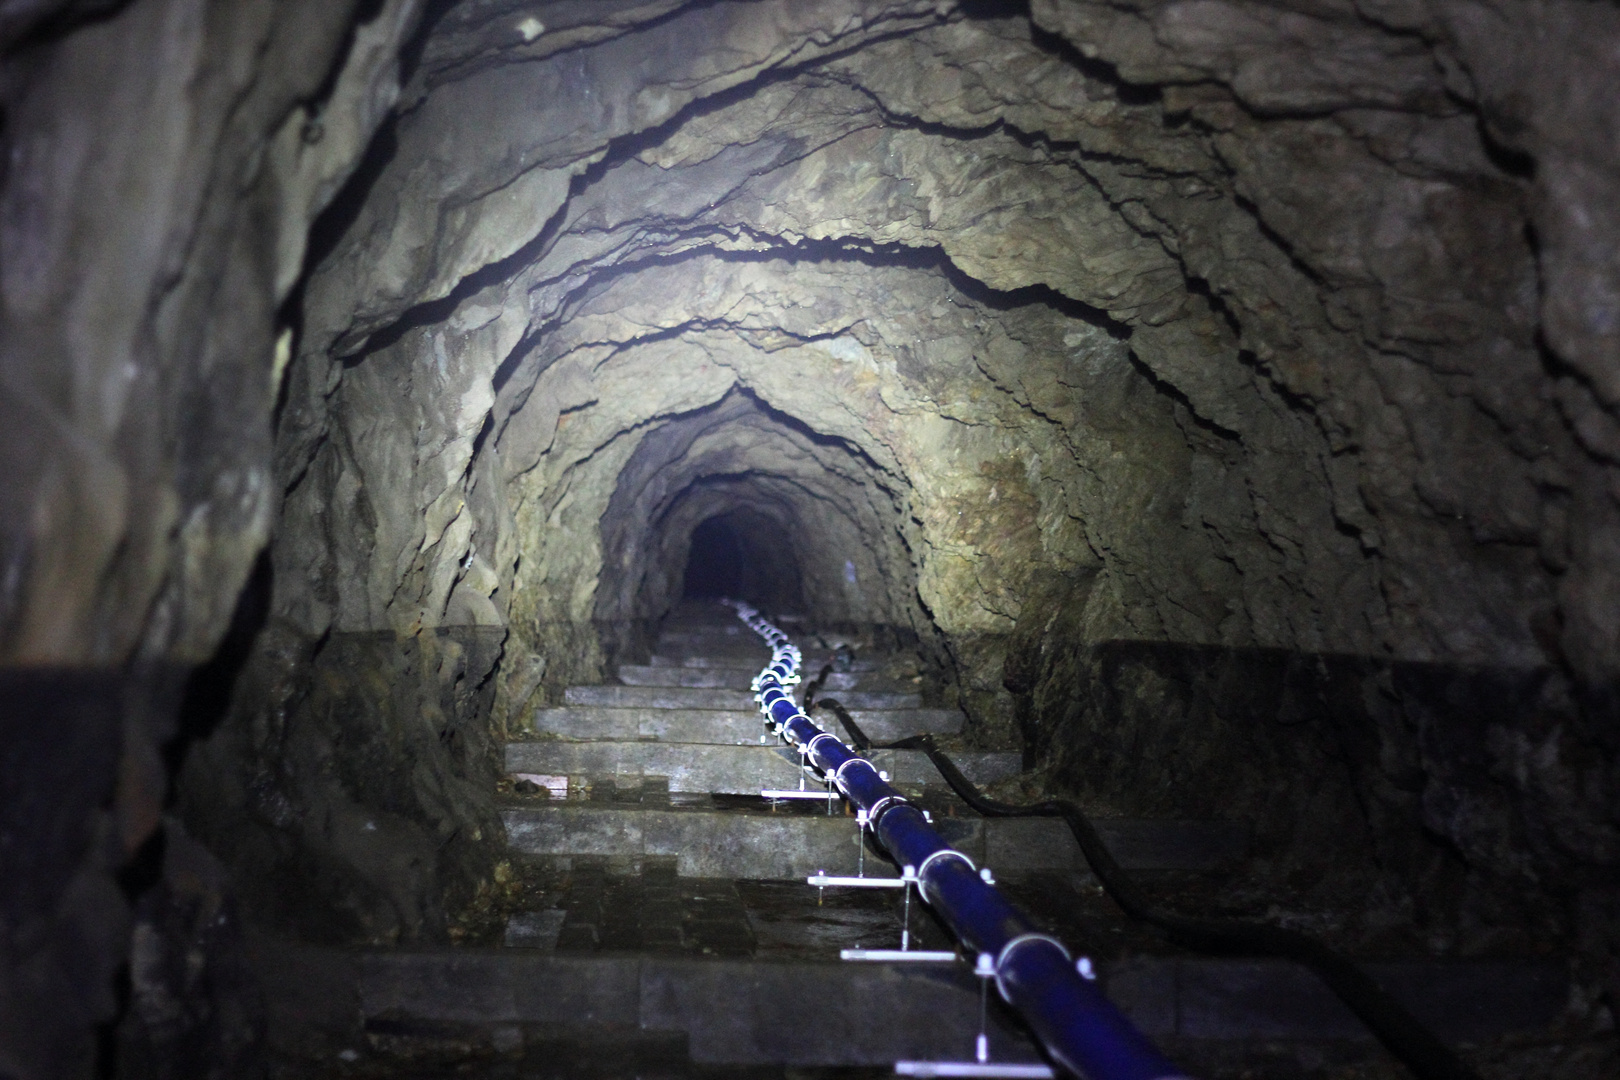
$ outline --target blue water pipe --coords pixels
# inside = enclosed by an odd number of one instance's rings
[[[741,619],[773,648],[772,660],[753,681],[757,700],[771,730],[802,753],[852,804],[863,810],[881,845],[901,868],[914,872],[922,899],[935,909],[968,951],[990,959],[998,992],[1026,1021],[1055,1063],[1084,1080],[1185,1080],[1184,1075],[1103,995],[1093,978],[1083,977],[1063,943],[1041,932],[990,883],[988,871],[979,871],[965,854],[950,847],[932,827],[924,813],[884,780],[875,766],[812,721],[800,709],[787,689],[798,683],[802,655],[786,636],[747,604],[733,603]]]

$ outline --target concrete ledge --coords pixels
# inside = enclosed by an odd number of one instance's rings
[[[692,644],[706,645],[735,642],[747,643],[763,648],[763,640],[739,621],[709,624],[696,623],[685,626],[665,626],[659,636],[660,643],[687,645]]]
[[[534,855],[592,855],[677,856],[678,873],[688,877],[784,879],[801,878],[824,868],[835,873],[854,873],[857,864],[856,829],[849,818],[603,807],[567,804],[530,810],[507,810],[502,813],[511,849]],[[895,876],[891,868],[874,857],[872,872],[881,876]]]
[[[618,669],[619,681],[625,685],[706,688],[712,687],[747,690],[762,665],[753,667],[739,665],[734,667],[712,666],[675,667],[666,665],[621,665]],[[853,690],[859,683],[860,675],[848,672],[834,672],[829,675],[824,687],[826,692]]]
[[[617,740],[662,739],[673,742],[741,745],[758,744],[760,736],[768,733],[762,716],[754,709],[744,710],[621,708],[598,706],[565,706],[537,709],[532,716],[536,734],[580,740]]]
[[[363,1018],[408,1016],[413,1018],[465,1023],[535,1023],[568,1027],[633,1026],[639,1023],[641,964],[636,958],[532,956],[513,957],[470,951],[366,953],[360,961],[359,998]]]
[[[965,723],[965,716],[960,710],[943,708],[893,709],[871,710],[850,708],[850,715],[863,732],[876,743],[890,742],[913,735],[926,733],[944,735],[960,733]],[[848,737],[841,724],[830,713],[818,712],[815,717],[818,725],[848,742]],[[842,695],[841,702],[850,695]]]
[[[563,956],[469,950],[362,953],[357,962],[361,1020],[410,1019],[478,1027],[499,1024],[537,1025],[551,1033],[674,1032],[687,1034],[693,1061],[718,1064],[883,1065],[902,1058],[970,1060],[978,1010],[977,983],[963,965],[922,970],[892,965]],[[1292,965],[1274,961],[1142,958],[1104,968],[1106,991],[1149,1036],[1215,1041],[1366,1041],[1372,1037],[1312,975]],[[1550,962],[1381,963],[1368,969],[1444,1039],[1453,1042],[1534,1030],[1558,1018],[1568,989],[1562,964]],[[992,1016],[992,1057],[1004,1061],[1035,1061],[1032,1044],[1004,1023],[997,1009]]]
[[[622,708],[718,709],[736,711],[758,710],[752,693],[745,689],[728,689],[717,687],[631,685],[586,685],[569,687],[565,691],[564,703],[573,706],[600,706]],[[922,707],[920,695],[915,693],[851,691],[839,694],[838,699],[848,709],[914,709]]]
[[[752,711],[758,708],[751,693],[745,689],[608,685],[569,686],[565,692],[564,703],[573,706],[583,705],[622,708],[713,709],[736,711]]]
[[[702,688],[724,688],[746,692],[759,668],[743,666],[681,667],[621,664],[617,671],[620,682],[626,685],[641,686]]]
[[[697,669],[715,668],[728,669],[748,669],[751,675],[759,671],[769,659],[770,653],[762,648],[756,652],[744,653],[737,649],[718,654],[705,653],[699,654],[678,648],[662,649],[650,657],[648,666],[656,668]]]
[[[739,650],[728,650],[718,655],[712,652],[701,652],[676,646],[662,647],[649,658],[648,666],[660,668],[705,668],[712,667],[727,668],[744,667],[750,669],[750,678],[761,668],[769,657],[769,653],[761,648],[757,653],[744,653]],[[866,673],[879,671],[888,663],[890,658],[881,656],[858,656],[851,661],[848,670],[854,673]],[[812,676],[831,658],[806,652],[803,670]],[[757,654],[758,662],[753,662]]]

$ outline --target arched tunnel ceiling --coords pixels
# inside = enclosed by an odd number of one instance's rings
[[[1318,79],[1293,97],[1236,76],[1143,92],[1087,56],[1095,29],[1064,4],[707,4],[617,9],[614,17],[527,24],[520,5],[453,7],[428,35],[386,156],[347,230],[307,284],[303,340],[280,441],[283,475],[328,475],[334,487],[292,491],[288,515],[343,497],[335,473],[308,473],[313,458],[349,454],[375,489],[385,460],[418,461],[415,492],[378,511],[374,550],[352,574],[330,575],[336,601],[286,586],[286,607],[312,628],[430,625],[451,618],[541,627],[656,613],[630,595],[648,579],[603,517],[621,474],[653,431],[739,392],[846,448],[847,461],[816,460],[875,508],[859,528],[896,592],[867,614],[959,637],[1006,635],[1044,573],[1088,582],[1087,634],[1536,665],[1544,659],[1534,624],[1556,608],[1544,543],[1561,544],[1544,495],[1548,461],[1571,450],[1551,403],[1526,388],[1539,377],[1533,252],[1523,239],[1521,187],[1492,160],[1475,118],[1399,47]],[[410,422],[341,450],[322,442],[335,408],[402,410]]]
[[[817,236],[832,246],[924,252],[994,291],[1036,286],[1110,314],[1149,377],[1204,421],[1243,437],[1245,453],[1279,459],[1252,498],[1279,559],[1299,562],[1300,530],[1275,517],[1298,501],[1269,486],[1300,472],[1377,581],[1355,640],[1401,655],[1548,656],[1600,684],[1620,672],[1618,514],[1602,491],[1617,452],[1615,321],[1612,7],[1565,0],[1512,8],[1467,0],[1362,5],[1212,0],[731,3],[394,0],[214,23],[165,21],[173,0],[54,23],[49,0],[0,19],[0,38],[46,60],[9,83],[8,251],[27,256],[7,280],[7,355],[14,355],[17,442],[16,587],[6,593],[9,650],[32,658],[205,657],[228,622],[231,596],[331,428],[339,398],[359,395],[365,364],[429,325],[462,334],[500,310],[483,349],[527,354],[577,291],[613,266],[694,251],[796,249]],[[351,625],[384,625],[413,538],[437,537],[459,495],[423,491]],[[470,444],[454,418],[409,453],[451,478]],[[318,627],[348,601],[290,595],[299,626]],[[79,156],[49,153],[63,108],[81,116]],[[168,34],[182,51],[155,82],[140,67],[157,49]],[[137,215],[114,210],[130,192],[162,192]],[[1309,638],[1312,615],[1296,612],[1274,630]],[[171,126],[189,93],[203,106],[192,128]],[[265,473],[273,415],[277,477]]]
[[[709,517],[750,508],[774,522],[773,535],[754,538],[782,548],[785,564],[798,568],[797,580],[780,590],[785,595],[801,594],[810,605],[804,612],[822,621],[912,625],[917,622],[913,573],[902,541],[901,510],[896,494],[872,462],[846,443],[814,435],[745,393],[730,391],[717,404],[668,420],[649,431],[617,475],[603,484],[613,492],[601,516],[603,567],[595,598],[596,619],[659,618],[678,597],[692,530]],[[845,562],[856,566],[857,583],[843,582]]]

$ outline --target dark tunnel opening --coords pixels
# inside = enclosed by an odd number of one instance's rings
[[[797,612],[803,608],[802,574],[785,535],[772,536],[773,531],[780,533],[780,526],[758,514],[743,509],[705,518],[693,530],[683,578],[682,596],[690,600],[706,600],[727,597],[744,600],[767,610]]]
[[[743,546],[732,526],[721,518],[709,518],[694,528],[684,579],[683,595],[690,599],[706,599],[742,595],[741,585],[745,571]]]

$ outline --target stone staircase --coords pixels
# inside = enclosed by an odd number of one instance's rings
[[[536,710],[528,736],[505,747],[512,788],[501,796],[519,897],[507,911],[502,948],[373,951],[344,960],[357,989],[361,1044],[339,1052],[390,1062],[388,1075],[413,1075],[399,1061],[427,1052],[501,1064],[491,1076],[549,1061],[539,1075],[778,1075],[823,1069],[889,1074],[895,1060],[971,1060],[979,1019],[979,986],[965,965],[842,961],[840,949],[898,947],[902,907],[898,889],[815,889],[803,880],[815,872],[896,876],[873,847],[861,853],[856,825],[839,802],[763,799],[761,790],[800,787],[798,757],[769,741],[747,687],[769,653],[728,609],[683,609],[668,621],[650,664],[621,666],[618,684],[570,687],[561,705]],[[920,752],[878,751],[872,757],[894,783],[931,810],[937,827],[1041,923],[1095,957],[1109,993],[1148,1033],[1171,1047],[1290,1040],[1371,1046],[1360,1024],[1308,972],[1283,962],[1180,957],[1126,929],[1091,877],[1066,826],[1053,819],[981,819],[950,795]],[[1385,965],[1378,978],[1452,1039],[1546,1023],[1562,1009],[1566,989],[1561,965]],[[1154,873],[1208,875],[1243,858],[1247,832],[1232,823],[1104,820],[1098,829],[1124,867]],[[846,657],[827,687],[879,742],[921,732],[954,735],[965,719],[953,709],[925,708],[892,657]],[[1004,1062],[1037,1062],[1040,1055],[1015,1018],[998,1006],[991,1009],[991,1057]],[[1017,773],[1017,754],[959,753],[955,760],[980,785]],[[909,922],[916,949],[952,949],[945,930],[914,902]],[[830,654],[804,634],[805,670],[813,675]]]

